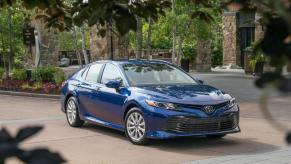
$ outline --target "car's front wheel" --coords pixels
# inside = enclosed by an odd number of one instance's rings
[[[143,145],[147,143],[148,143],[148,139],[146,137],[146,123],[142,113],[140,109],[138,108],[132,108],[127,114],[125,120],[125,127],[126,135],[133,144],[139,145]]]
[[[75,127],[81,127],[84,123],[84,121],[80,119],[79,114],[77,102],[75,98],[73,97],[71,97],[67,100],[66,105],[66,114],[67,120],[70,126]]]

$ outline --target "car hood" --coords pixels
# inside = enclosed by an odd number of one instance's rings
[[[209,104],[213,103],[214,104],[219,102],[223,102],[232,98],[229,94],[226,94],[220,90],[208,85],[156,85],[152,85],[150,86],[142,86],[138,87],[138,92],[144,93],[145,94],[151,96],[152,99],[154,99],[162,101],[168,101],[177,103],[198,104],[202,104],[206,102]]]

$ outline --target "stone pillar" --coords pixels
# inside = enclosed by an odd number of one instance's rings
[[[57,35],[55,32],[55,31],[47,29],[45,25],[44,20],[38,19],[36,19],[36,18],[32,21],[36,31],[37,31],[39,40],[40,48],[40,66],[46,67],[51,66],[58,66],[58,51],[59,51],[57,39]],[[34,47],[33,47],[34,49],[36,48]]]
[[[233,64],[237,65],[240,59],[240,54],[241,54],[240,50],[239,33],[239,26],[238,17],[236,12],[225,12],[223,15],[222,22],[223,20],[223,65],[226,65]]]
[[[103,38],[99,36],[98,35],[98,30],[96,25],[95,25],[91,27],[90,34],[90,50],[91,60],[93,61],[102,60],[106,59],[107,47],[107,41],[105,37]]]
[[[197,44],[197,55],[195,63],[195,70],[199,72],[207,72],[211,71],[211,40],[199,40]]]
[[[108,44],[111,43],[107,40],[111,38],[103,37],[99,36],[98,33],[98,29],[96,25],[91,27],[90,36],[90,52],[92,60],[92,61],[108,59],[107,53],[108,51]],[[129,45],[129,40],[127,35],[123,36],[114,35],[113,38],[113,45],[114,53],[113,51],[114,57],[114,59],[127,59],[129,55],[128,49]]]

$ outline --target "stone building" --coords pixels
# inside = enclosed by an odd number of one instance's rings
[[[249,61],[245,59],[247,56],[245,49],[250,46],[254,42],[259,39],[263,36],[263,30],[262,26],[255,21],[259,18],[255,11],[250,11],[238,12],[228,11],[223,14],[223,65],[236,65],[245,68]]]
[[[106,37],[102,37],[98,35],[98,29],[96,25],[92,27],[91,26],[90,37],[90,50],[92,61],[100,60],[109,59],[109,55],[110,49],[109,44],[110,46],[110,39],[107,34]],[[114,59],[128,59],[129,57],[129,51],[128,53],[129,43],[128,37],[127,35],[123,36],[119,36],[116,34],[114,34],[113,37],[113,53]]]

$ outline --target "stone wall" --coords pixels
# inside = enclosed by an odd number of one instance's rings
[[[37,31],[40,44],[40,65],[38,66],[58,66],[58,51],[59,49],[57,40],[57,34],[52,30],[50,30],[46,28],[44,20],[38,19],[37,19],[33,17],[32,18],[31,22],[29,22],[30,26],[35,28],[35,31]],[[32,47],[26,46],[26,50],[25,57],[23,64],[26,68],[31,68],[35,67],[35,54],[36,48],[37,47],[33,46]]]
[[[197,56],[195,62],[193,66],[194,66],[194,70],[198,71],[199,72],[207,72],[211,71],[211,40],[199,40],[197,44]]]
[[[96,24],[95,26],[91,27],[90,34],[90,48],[91,60],[94,61],[99,60],[103,60],[107,58],[107,48],[108,50],[107,43],[107,39],[99,36],[97,34],[98,32]]]
[[[241,53],[240,53],[239,34],[239,29],[238,24],[237,13],[235,12],[225,12],[222,19],[223,21],[223,65],[236,64],[236,66],[239,62]]]
[[[108,59],[109,57],[108,53],[110,48],[109,49],[108,45],[110,42],[108,35],[105,36],[107,37],[102,38],[102,37],[98,35],[98,30],[97,26],[93,26],[92,28],[91,26],[90,37],[90,51],[92,59],[92,61]],[[128,49],[129,45],[129,43],[128,36],[119,36],[115,34],[114,36],[113,34],[113,49],[114,59],[127,59],[129,55]]]

